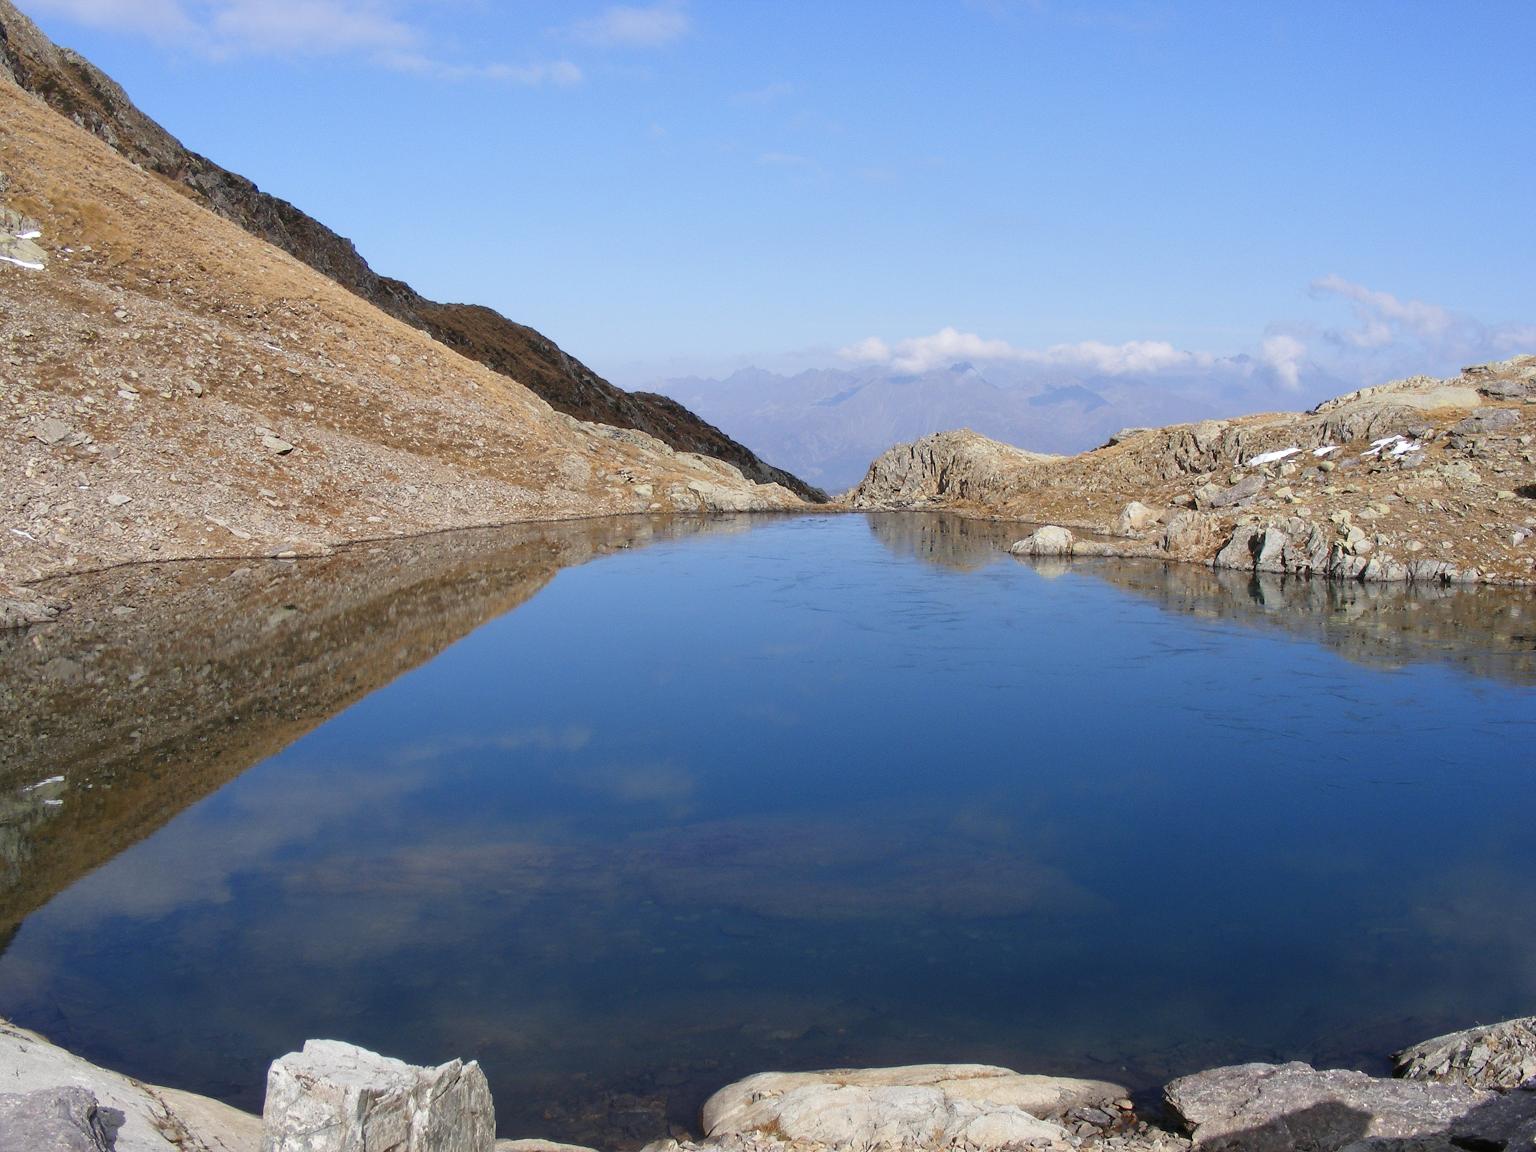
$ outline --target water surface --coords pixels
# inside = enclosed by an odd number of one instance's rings
[[[0,1013],[131,1074],[259,1107],[265,1063],[311,1036],[340,1037],[421,1063],[475,1056],[491,1075],[502,1133],[624,1144],[690,1127],[703,1096],[734,1077],[763,1069],[960,1060],[1119,1079],[1139,1089],[1216,1061],[1293,1058],[1380,1068],[1392,1047],[1470,1022],[1529,1013],[1536,998],[1535,671],[1529,593],[1430,593],[1219,576],[1202,569],[1103,563],[1030,567],[998,551],[1018,531],[933,517],[846,517],[722,521],[693,530],[626,521],[393,546],[316,566],[158,570],[129,613],[0,650],[7,782],[66,772],[60,805],[10,816],[6,908],[19,925],[0,959]],[[205,605],[168,624],[149,603]]]

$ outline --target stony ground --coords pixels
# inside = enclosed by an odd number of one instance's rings
[[[1470,368],[1450,381],[1419,377],[1343,396],[1308,413],[1262,415],[1151,430],[1126,430],[1098,450],[1071,457],[1039,457],[964,431],[945,433],[891,449],[844,501],[861,509],[940,508],[977,516],[1064,526],[1090,538],[1064,542],[1068,551],[1190,560],[1250,570],[1390,581],[1524,583],[1536,581],[1536,355]]]
[[[42,252],[45,268],[0,262],[0,590],[58,574],[147,559],[319,552],[338,542],[513,521],[622,513],[801,508],[801,500],[778,485],[750,484],[730,464],[672,449],[643,433],[576,421],[495,371],[461,357],[185,198],[0,77],[0,205],[7,237]],[[26,618],[25,593],[8,608],[7,616]]]

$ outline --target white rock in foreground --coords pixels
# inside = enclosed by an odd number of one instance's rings
[[[35,1034],[0,1020],[0,1079],[8,1093],[22,1093],[67,1087],[80,1087],[94,1096],[100,1108],[121,1111],[124,1124],[116,1131],[115,1152],[183,1152],[187,1149],[212,1152],[257,1152],[262,1140],[259,1119],[204,1097],[145,1084],[96,1066],[52,1044]]]
[[[1110,1105],[1124,1095],[1124,1088],[1101,1082],[1018,1074],[1006,1069],[981,1065],[923,1065],[906,1067],[802,1073],[762,1073],[717,1091],[703,1107],[702,1121],[709,1139],[766,1131],[787,1140],[865,1149],[938,1149],[956,1147],[987,1149],[1060,1141],[1068,1135],[1062,1127],[1042,1117],[1064,1114],[1076,1107]]]
[[[487,1079],[476,1062],[453,1061],[433,1069],[418,1067],[338,1041],[309,1040],[301,1053],[291,1053],[274,1062],[269,1070],[264,1115],[263,1152],[493,1152],[495,1130],[494,1111]]]

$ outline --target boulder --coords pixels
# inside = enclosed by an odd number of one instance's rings
[[[109,1110],[104,1115],[92,1093],[81,1087],[70,1086],[35,1090],[29,1093],[0,1095],[0,1149],[24,1149],[28,1152],[112,1152],[116,1130],[122,1124],[123,1114]]]
[[[1165,1089],[1169,1111],[1189,1129],[1195,1147],[1215,1152],[1333,1152],[1360,1141],[1413,1140],[1447,1136],[1455,1122],[1496,1099],[1494,1094],[1460,1085],[1374,1078],[1361,1072],[1337,1070],[1320,1071],[1302,1063],[1275,1065],[1257,1063],[1216,1069],[1175,1080]],[[1369,1147],[1390,1146],[1368,1142]]]
[[[300,1053],[291,1053],[275,1061],[269,1070],[263,1119],[265,1152],[492,1152],[495,1140],[494,1110],[488,1083],[477,1063],[455,1060],[435,1068],[416,1067],[339,1041],[309,1040]]]
[[[1045,557],[1057,557],[1070,556],[1073,551],[1075,539],[1071,531],[1063,527],[1052,525],[1048,525],[1037,529],[1028,537],[1015,543],[1009,550],[1014,555]]]
[[[1397,1052],[1393,1058],[1395,1075],[1412,1080],[1458,1083],[1476,1088],[1506,1090],[1536,1083],[1536,1017],[1528,1017],[1460,1031],[1428,1040]]]
[[[1480,435],[1507,429],[1520,424],[1520,414],[1513,409],[1488,407],[1478,409],[1450,429],[1452,434],[1461,436]]]
[[[1121,512],[1118,522],[1119,531],[1123,534],[1137,533],[1149,529],[1159,522],[1159,513],[1138,501],[1131,501]]]
[[[907,1067],[803,1073],[763,1073],[722,1088],[703,1106],[702,1121],[710,1141],[767,1132],[786,1140],[865,1149],[997,1148],[1064,1141],[1068,1133],[1054,1121],[1079,1108],[1100,1107],[1113,1111],[1125,1089],[1105,1082],[1017,1074],[1004,1068],[980,1065],[924,1065]]]
[[[1201,489],[1197,496],[1197,502],[1203,492],[1205,504],[1212,509],[1221,509],[1242,506],[1253,501],[1263,489],[1264,479],[1260,474],[1250,474],[1228,488],[1209,491],[1213,486],[1209,485]]]
[[[1211,516],[1195,511],[1183,510],[1173,514],[1166,524],[1162,539],[1162,547],[1172,555],[1193,558],[1202,558],[1216,542],[1217,524]]]

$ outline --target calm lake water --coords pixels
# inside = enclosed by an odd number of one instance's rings
[[[342,1038],[420,1063],[478,1057],[492,1080],[501,1132],[625,1145],[691,1126],[704,1096],[737,1076],[768,1069],[962,1060],[1118,1079],[1140,1089],[1217,1061],[1293,1058],[1382,1069],[1390,1049],[1449,1028],[1536,1011],[1536,594],[1430,595],[1219,577],[1205,570],[1100,563],[1034,568],[998,551],[1020,531],[929,517],[842,517],[730,521],[636,545],[633,525],[539,538],[480,564],[471,548],[439,579],[440,545],[355,559],[361,609],[329,616],[303,566],[175,570],[179,596],[241,590],[227,627],[212,609],[177,609],[178,626],[209,629],[176,650],[167,624],[109,643],[150,605],[116,604],[118,623],[0,649],[14,733],[8,782],[63,771],[62,803],[10,815],[14,932],[0,957],[0,1013],[132,1075],[259,1107],[267,1061],[315,1036]],[[62,693],[51,717],[27,712],[35,684]],[[425,573],[380,592],[370,571]]]

